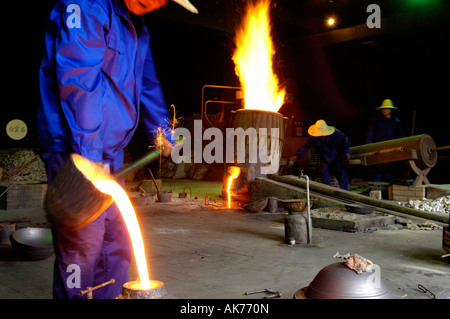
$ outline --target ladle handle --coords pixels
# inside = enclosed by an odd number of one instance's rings
[[[133,163],[116,171],[113,175],[115,179],[124,177],[132,172],[133,172],[152,162],[160,156],[161,150],[159,147],[143,156],[139,159]],[[176,146],[180,146],[183,142],[183,140],[176,140],[175,143],[174,147]]]
[[[139,159],[133,163],[125,167],[123,167],[114,173],[113,177],[116,179],[124,177],[129,174],[137,170],[150,163],[159,157],[161,150],[157,149],[151,152],[150,152]]]

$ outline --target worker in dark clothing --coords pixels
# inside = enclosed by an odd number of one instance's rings
[[[166,4],[168,0],[59,0],[48,17],[45,33],[45,54],[39,71],[41,102],[38,111],[38,139],[50,183],[72,152],[78,154],[109,169],[112,174],[123,166],[124,150],[141,120],[150,142],[157,128],[167,126],[168,112],[161,86],[157,78],[150,45],[150,36],[141,15],[159,8]],[[117,206],[113,203],[92,223],[80,229],[72,230],[52,229],[55,252],[53,298],[81,298],[78,294],[79,290],[98,285],[114,278],[115,283],[94,291],[93,298],[109,299],[117,297],[121,292],[122,286],[128,279],[128,271],[132,253],[129,235]],[[163,142],[163,155],[168,156],[172,148],[169,135]]]
[[[321,171],[322,181],[325,184],[330,185],[331,173],[335,175],[338,180],[340,188],[346,190],[350,190],[347,166],[347,161],[350,157],[350,142],[344,133],[334,127],[328,126],[324,120],[318,120],[315,124],[309,127],[308,134],[311,136],[308,140],[305,145],[300,148],[296,153],[296,157],[299,158],[305,155],[311,147],[315,147],[319,161],[319,167]]]
[[[368,131],[366,141],[367,144],[385,141],[405,137],[405,134],[399,118],[394,115],[392,111],[399,110],[393,104],[392,100],[386,98],[382,103],[382,105],[375,109],[381,111],[376,115],[371,124]],[[388,181],[393,178],[393,174],[388,172],[383,172],[375,175],[372,180],[375,182],[382,181]]]
[[[389,99],[385,99],[380,107],[375,108],[381,112],[376,115],[371,124],[369,128],[366,140],[367,144],[389,140],[405,137],[405,134],[400,121],[392,112],[399,109],[393,106],[393,102]]]

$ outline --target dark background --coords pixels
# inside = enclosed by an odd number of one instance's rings
[[[293,97],[293,102],[284,105],[280,111],[284,115],[304,122],[305,129],[321,117],[348,135],[352,145],[363,145],[369,123],[383,99],[390,98],[399,109],[396,114],[401,120],[407,133],[411,135],[415,113],[414,135],[426,133],[431,135],[438,146],[450,145],[448,113],[450,84],[449,39],[449,1],[439,0],[366,1],[359,0],[272,0],[273,41],[276,49],[274,68],[282,84]],[[179,114],[185,117],[201,112],[201,89],[204,84],[239,86],[232,60],[234,30],[244,11],[246,1],[206,0],[190,0],[199,10],[200,15],[194,15],[173,2],[161,9],[144,17],[150,32],[154,57],[168,107],[174,103]],[[18,147],[37,148],[35,136],[37,107],[39,102],[38,71],[43,54],[43,40],[45,20],[55,1],[25,1],[14,4],[4,12],[2,19],[3,77],[0,128],[0,148]],[[25,139],[16,142],[6,135],[6,124],[15,117],[27,123],[29,132]],[[372,33],[365,26],[368,15],[366,8],[371,3],[380,4],[383,28]],[[440,177],[450,178],[448,171],[449,151],[441,151],[439,155]],[[334,28],[327,27],[325,21],[330,14],[338,20]],[[221,91],[212,91],[210,98],[223,98]]]

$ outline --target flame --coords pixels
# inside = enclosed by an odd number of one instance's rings
[[[228,203],[228,208],[231,208],[231,194],[230,190],[231,190],[232,181],[239,176],[240,172],[240,168],[236,166],[230,166],[228,170],[229,176],[227,184]]]
[[[125,191],[117,182],[113,180],[112,176],[104,171],[100,166],[77,154],[72,154],[73,161],[77,168],[93,183],[96,188],[112,197],[116,203],[124,220],[130,236],[132,244],[142,290],[147,290],[155,287],[154,281],[150,281],[143,241],[141,233],[134,209]]]
[[[243,25],[236,31],[236,50],[232,58],[235,64],[235,72],[239,76],[245,97],[245,109],[256,109],[277,112],[281,107],[284,101],[285,89],[279,89],[278,80],[272,69],[272,60],[274,53],[273,46],[270,35],[269,6],[269,0],[262,0],[255,4],[249,3]]]

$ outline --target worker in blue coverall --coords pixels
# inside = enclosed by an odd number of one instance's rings
[[[388,99],[385,99],[380,106],[375,109],[380,111],[380,113],[376,114],[369,127],[366,139],[367,144],[379,142],[401,138],[406,136],[402,126],[401,122],[398,117],[393,114],[393,111],[398,110],[398,108],[394,106],[392,100]],[[377,174],[373,177],[372,181],[388,181],[393,178],[393,174],[388,172],[382,172]]]
[[[53,8],[47,20],[45,32],[45,53],[39,73],[41,101],[38,112],[38,136],[42,157],[45,161],[49,184],[72,153],[76,153],[107,168],[113,173],[122,167],[125,147],[131,139],[140,118],[150,139],[158,127],[167,127],[168,111],[161,86],[157,78],[149,41],[150,37],[141,15],[164,6],[168,0],[60,0]],[[128,271],[132,254],[131,243],[125,225],[116,205],[112,204],[94,222],[78,230],[69,230],[52,229],[55,252],[53,298],[79,298],[78,291],[115,279],[115,283],[94,291],[93,298],[113,298],[119,296],[123,284],[128,281]],[[169,156],[172,146],[168,135],[164,142],[163,156]]]
[[[351,157],[350,143],[345,134],[336,128],[331,126],[328,126],[325,121],[321,119],[309,127],[308,132],[310,136],[305,145],[304,145],[296,152],[296,158],[300,158],[306,154],[311,147],[315,147],[319,161],[319,167],[321,171],[322,182],[325,184],[330,185],[331,181],[331,173],[333,173],[338,180],[340,189],[350,190],[347,166],[347,160]]]
[[[380,113],[376,114],[370,125],[367,135],[366,142],[367,144],[406,137],[401,123],[398,117],[393,114],[393,111],[398,110],[398,108],[394,106],[392,100],[389,99],[385,99],[380,106],[375,109],[380,111]]]

